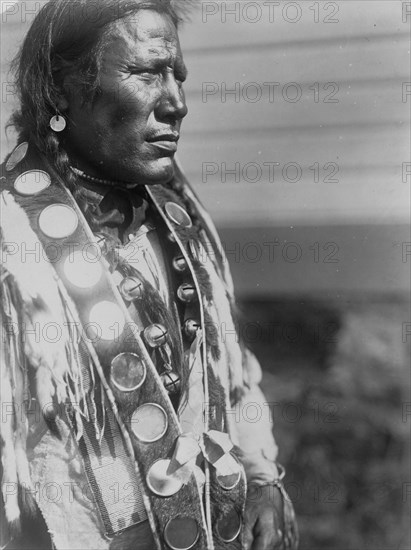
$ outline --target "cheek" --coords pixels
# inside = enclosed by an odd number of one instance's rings
[[[119,88],[117,93],[111,96],[111,101],[104,101],[111,128],[116,128],[121,127],[126,128],[128,124],[144,128],[154,110],[156,102],[155,94],[150,90],[146,89],[141,83],[126,83]]]

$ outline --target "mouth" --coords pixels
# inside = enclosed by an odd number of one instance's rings
[[[170,133],[166,134],[160,134],[149,139],[146,141],[158,149],[170,154],[174,154],[177,150],[179,137],[179,134],[175,133]]]

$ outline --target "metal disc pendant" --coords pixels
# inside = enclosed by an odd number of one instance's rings
[[[119,286],[119,290],[123,298],[128,301],[132,301],[137,299],[141,299],[143,295],[143,284],[138,278],[134,277],[127,277],[121,282]]]
[[[54,204],[45,208],[40,214],[38,222],[41,230],[48,237],[56,239],[61,239],[70,236],[77,229],[78,223],[78,218],[76,213],[70,206],[63,204]]]
[[[165,205],[165,211],[169,219],[179,226],[187,229],[192,227],[192,221],[190,217],[186,211],[181,206],[174,202],[167,202]]]
[[[165,388],[170,395],[176,395],[180,390],[181,384],[181,380],[179,375],[173,371],[169,371],[164,373],[160,376],[163,384]]]
[[[55,115],[50,119],[50,123],[49,123],[52,130],[56,132],[60,132],[64,130],[66,127],[66,122],[65,118],[61,115]]]
[[[197,320],[193,319],[187,319],[184,323],[183,327],[183,331],[185,335],[190,342],[193,341],[196,335],[197,331],[201,328],[201,324]]]
[[[145,380],[146,376],[146,368],[144,364],[136,354],[126,352],[128,353],[121,353],[114,358],[111,363],[111,370],[110,374],[113,385],[119,390],[123,392],[131,392],[136,390],[141,387]]]
[[[197,295],[196,288],[191,284],[187,283],[183,283],[177,290],[177,295],[180,300],[181,301],[185,303],[190,303],[196,300],[197,299]]]
[[[66,277],[70,283],[81,289],[89,289],[96,285],[100,280],[103,272],[102,267],[96,256],[88,261],[83,252],[84,251],[76,251],[65,259],[63,270]]]
[[[146,479],[149,489],[158,496],[167,497],[174,495],[180,490],[183,484],[181,480],[177,477],[172,475],[167,475],[167,471],[171,461],[170,459],[160,459],[153,463],[153,464],[148,471]]]
[[[182,256],[176,256],[172,261],[172,265],[174,270],[179,273],[182,273],[186,271],[188,266],[186,261],[184,257]]]
[[[40,170],[31,170],[24,173],[18,176],[14,182],[14,187],[17,192],[22,195],[27,196],[35,195],[39,193],[49,187],[51,183],[51,179],[48,173],[44,171]]]
[[[89,322],[86,326],[85,330],[87,337],[93,341],[98,341],[103,340],[112,341],[119,338],[123,331],[126,323],[126,321],[122,311],[116,303],[109,301],[102,301],[95,304],[91,309],[89,313]]]
[[[168,418],[166,412],[161,406],[154,403],[149,403],[139,406],[131,417],[131,427],[134,434],[140,441],[148,443],[154,442],[162,438],[166,432],[168,427]]]
[[[149,347],[153,348],[157,348],[167,343],[168,333],[167,329],[163,325],[159,323],[155,323],[147,327],[144,331],[144,338]]]
[[[226,543],[233,542],[239,535],[241,531],[242,525],[241,517],[235,509],[234,509],[223,517],[218,520],[216,526],[216,530],[220,538]]]
[[[11,171],[25,158],[29,146],[28,142],[23,142],[14,149],[6,163],[6,171]]]
[[[167,545],[173,550],[190,550],[198,541],[200,533],[199,527],[196,520],[193,518],[182,516],[169,520],[164,530],[164,539]]]

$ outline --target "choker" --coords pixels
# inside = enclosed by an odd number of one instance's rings
[[[99,178],[90,175],[75,167],[70,166],[71,171],[75,174],[82,179],[91,183],[97,184],[119,188],[131,189],[137,186],[139,184],[122,181],[117,181]]]

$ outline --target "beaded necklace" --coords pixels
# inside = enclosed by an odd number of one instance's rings
[[[121,187],[129,189],[136,187],[139,183],[134,183],[117,180],[112,180],[100,178],[87,174],[83,171],[75,167],[70,166],[71,171],[79,177],[83,179],[92,183],[114,187]]]

